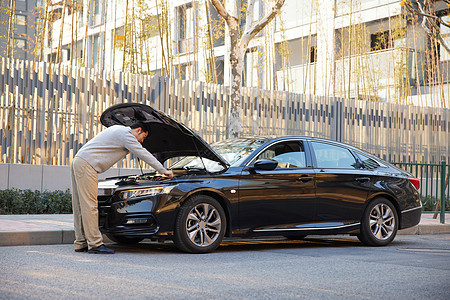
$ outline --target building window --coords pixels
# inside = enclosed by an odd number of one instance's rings
[[[306,65],[315,62],[317,59],[316,35],[312,35],[290,40],[280,43],[276,43],[276,71],[286,70],[292,67],[296,67]]]
[[[262,73],[259,67],[261,64],[258,49],[255,47],[248,50],[245,56],[244,65],[244,77],[243,84],[248,87],[253,87],[262,88],[260,84],[262,80]]]
[[[98,68],[99,66],[99,59],[101,54],[99,53],[100,43],[100,36],[99,34],[95,34],[93,37],[93,66],[94,68]]]
[[[225,20],[220,16],[215,8],[211,5],[209,5],[210,30],[212,32],[210,32],[213,42],[214,47],[225,45]]]
[[[194,36],[194,25],[195,15],[192,3],[187,3],[187,4],[177,7],[176,12],[177,10],[177,30],[178,38],[177,36],[178,44],[178,53],[182,53],[191,52],[195,48],[193,36]]]
[[[83,5],[81,5],[77,4],[76,8],[78,15],[78,21],[77,19],[78,28],[82,28],[83,27],[85,23],[84,24],[85,18],[84,13],[84,9]]]
[[[443,38],[443,39],[447,45],[450,43],[450,28],[446,27],[446,26],[441,24],[440,27],[440,32]],[[440,61],[450,61],[450,53],[449,53],[446,51],[440,51]],[[448,24],[449,24],[450,20],[450,16],[444,16],[443,15],[442,20]]]
[[[370,47],[371,51],[376,51],[391,48],[393,47],[393,41],[392,37],[389,32],[390,31],[384,31],[382,32],[378,32],[370,35],[371,44]]]
[[[56,53],[52,53],[48,55],[48,61],[50,62],[54,62],[52,63],[56,62],[57,55]]]
[[[123,26],[116,28],[115,32],[113,29],[113,35],[115,34],[114,40],[115,44],[115,48],[117,48],[121,49],[124,47],[125,37],[125,27]]]
[[[23,50],[26,49],[26,40],[24,39],[18,39],[16,38],[15,40],[16,48],[23,49]]]
[[[145,37],[149,38],[152,37],[159,36],[159,32],[158,21],[159,16],[155,15],[148,15],[150,16],[146,16],[143,23],[144,27],[144,31]]]
[[[104,24],[104,15],[105,5],[105,1],[95,0],[91,2],[91,11],[94,13],[91,20],[90,24],[91,26],[95,26]]]
[[[224,84],[224,57],[222,56],[217,58],[216,59],[216,64],[217,82],[219,84]]]
[[[176,66],[175,71],[175,75],[177,79],[186,80],[192,80],[193,69],[193,65],[190,63],[186,63],[188,64],[183,64]]]
[[[71,59],[71,49],[69,48],[65,49],[63,50],[65,50],[66,58],[65,60],[68,61],[72,60]]]
[[[58,7],[52,10],[51,19],[53,22],[58,20],[62,18],[62,15],[63,11],[62,7]]]
[[[317,46],[312,46],[310,49],[310,63],[314,63],[317,62]]]
[[[15,17],[15,24],[17,25],[21,25],[25,26],[26,24],[26,16],[24,15],[20,15],[16,14]]]

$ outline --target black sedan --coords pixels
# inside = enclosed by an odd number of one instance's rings
[[[170,164],[175,176],[172,180],[155,173],[139,174],[132,176],[111,178],[99,183],[99,222],[101,231],[114,241],[120,243],[137,243],[146,238],[162,240],[171,238],[180,250],[195,253],[203,253],[215,250],[224,237],[246,237],[275,235],[295,239],[301,239],[308,235],[328,234],[345,234],[356,235],[365,245],[380,246],[389,244],[396,236],[397,230],[412,227],[420,222],[422,207],[418,191],[420,181],[407,173],[374,156],[354,147],[326,139],[291,136],[271,138],[263,137],[251,137],[228,140],[209,145],[191,130],[168,116],[145,105],[134,103],[112,106],[102,114],[101,121],[107,127],[115,124],[130,125],[138,120],[148,123],[152,132],[142,144],[161,161]]]

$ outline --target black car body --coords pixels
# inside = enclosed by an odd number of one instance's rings
[[[302,238],[307,235],[328,234],[346,234],[357,235],[362,242],[369,245],[386,245],[393,240],[398,230],[419,224],[422,208],[418,191],[418,180],[378,158],[352,146],[325,139],[291,136],[271,138],[263,137],[250,137],[220,142],[211,147],[190,129],[146,105],[132,103],[113,106],[103,113],[100,121],[106,126],[117,124],[130,125],[137,120],[148,122],[152,133],[142,144],[162,162],[177,161],[172,167],[175,177],[171,180],[156,173],[114,178],[99,183],[99,222],[101,231],[118,243],[136,243],[145,238],[172,239],[181,250],[197,253],[212,251],[218,247],[223,237],[242,237],[276,235],[291,238]]]

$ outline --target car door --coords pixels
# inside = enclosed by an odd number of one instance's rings
[[[316,173],[317,218],[316,221],[331,224],[333,224],[328,222],[337,222],[335,226],[344,225],[350,223],[359,222],[361,217],[363,208],[368,196],[372,178],[372,171],[363,168],[351,150],[345,147],[335,144],[324,142],[310,141]]]
[[[315,186],[314,179],[315,175],[310,161],[305,152],[302,140],[292,140],[273,143],[261,151],[250,164],[250,166],[244,169],[240,178],[239,191],[239,223],[242,230],[256,229],[254,231],[276,231],[313,221],[315,206]],[[271,159],[279,162],[274,170],[257,170],[252,167],[253,163],[261,159]]]

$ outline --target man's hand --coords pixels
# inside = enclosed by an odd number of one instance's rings
[[[173,177],[173,172],[170,170],[169,170],[163,174],[168,177],[170,178],[168,179],[173,179],[174,175]]]

